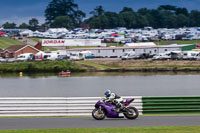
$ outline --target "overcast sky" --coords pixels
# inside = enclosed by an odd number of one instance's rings
[[[137,9],[145,7],[151,9],[156,8],[160,5],[164,5],[168,4],[173,5],[180,7],[185,7],[189,10],[199,10],[200,0],[73,0],[79,5],[79,9],[86,13],[88,18],[88,13],[93,10],[96,6],[102,5],[106,11],[112,11],[119,12],[125,6],[130,7],[137,11]],[[1,7],[0,18],[0,24],[2,24],[8,21],[9,22],[14,22],[18,24],[22,24],[20,23],[25,22],[27,23],[31,18],[37,18],[42,24],[44,21],[44,11],[46,7],[51,0],[1,0],[0,3]]]

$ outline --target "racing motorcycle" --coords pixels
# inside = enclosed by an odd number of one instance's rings
[[[124,108],[119,111],[116,111],[116,105],[115,105],[110,102],[106,102],[105,100],[101,100],[99,101],[95,104],[95,108],[92,112],[92,115],[94,119],[99,120],[103,120],[105,117],[110,118],[124,118],[124,116],[128,119],[135,119],[139,116],[139,112],[138,111],[135,107],[129,106],[132,101],[133,103],[134,99],[126,99],[125,102],[122,103],[123,107]],[[120,114],[123,114],[121,117]]]

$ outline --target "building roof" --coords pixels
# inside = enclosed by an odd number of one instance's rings
[[[2,49],[0,49],[0,53],[1,53],[5,50]]]
[[[4,51],[9,51],[7,52],[13,53],[26,46],[27,45],[14,45],[12,46],[11,46],[5,49]]]
[[[14,53],[20,51],[20,50],[25,48],[29,46],[30,47],[34,49],[39,52],[41,50],[36,49],[36,48],[29,45],[15,45],[11,46],[5,49],[4,52],[8,51],[10,53]]]

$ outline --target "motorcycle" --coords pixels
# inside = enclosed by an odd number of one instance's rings
[[[111,102],[107,102],[103,100],[98,101],[95,105],[95,109],[92,111],[92,115],[94,119],[99,120],[103,120],[105,117],[110,118],[124,118],[124,116],[128,119],[135,119],[139,116],[139,112],[138,111],[135,107],[129,106],[132,101],[133,103],[134,99],[126,99],[125,102],[122,103],[123,107],[124,108],[119,111],[114,110],[116,109],[116,105],[112,104]],[[123,114],[123,116],[120,116],[120,114]]]

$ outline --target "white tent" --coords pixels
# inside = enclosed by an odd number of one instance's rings
[[[20,32],[20,35],[25,36],[27,36],[33,34],[33,31],[29,30],[24,30],[26,31]]]
[[[141,42],[139,43],[127,43],[123,46],[133,47],[134,46],[149,46],[150,47],[151,46],[152,47],[157,45],[153,42]]]
[[[47,30],[47,32],[52,33],[62,33],[60,32],[64,33],[67,33],[69,31],[65,28],[51,28]]]

